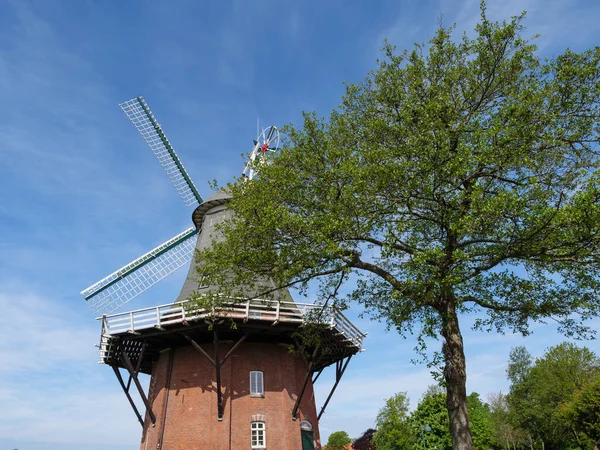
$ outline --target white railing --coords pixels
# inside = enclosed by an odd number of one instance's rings
[[[196,310],[186,310],[184,302],[164,305],[115,314],[102,316],[102,335],[106,336],[126,334],[139,334],[142,330],[155,329],[160,330],[169,325],[182,324],[203,319],[228,318],[246,321],[250,319],[267,322],[274,326],[281,322],[303,324],[319,315],[319,322],[327,323],[360,349],[362,349],[362,341],[366,335],[356,328],[339,310],[329,307],[321,312],[322,306],[313,304],[254,299],[234,303],[221,306],[218,310],[210,311],[200,309]]]

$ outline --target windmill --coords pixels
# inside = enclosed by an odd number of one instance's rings
[[[82,295],[101,320],[100,362],[112,368],[143,430],[141,448],[265,449],[268,435],[277,448],[296,450],[320,449],[318,422],[341,379],[352,356],[361,351],[364,335],[337,309],[294,302],[287,289],[278,290],[270,300],[257,298],[258,293],[242,287],[243,296],[233,299],[216,312],[193,309],[185,305],[193,291],[206,292],[219,287],[198,284],[198,262],[193,260],[194,250],[211,246],[216,224],[231,217],[227,205],[231,197],[222,190],[203,200],[150,109],[141,96],[119,104],[160,162],[186,205],[195,205],[191,227],[82,291]],[[188,275],[176,300],[168,304],[124,312],[114,312],[144,291],[192,260]],[[242,175],[247,180],[252,180],[261,161],[279,148],[280,138],[276,126],[263,129],[255,141]],[[324,369],[335,364],[335,382],[319,413],[316,412],[313,385]],[[308,314],[317,311],[320,318],[320,344],[303,347],[298,341],[298,331],[305,325]],[[145,392],[139,379],[140,372],[151,376],[149,390]],[[136,390],[145,408],[145,413],[141,413],[132,395]],[[290,346],[297,348],[297,353],[288,352]]]

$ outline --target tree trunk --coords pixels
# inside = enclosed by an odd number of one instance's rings
[[[454,302],[449,297],[444,303],[445,309],[441,311],[442,323],[441,333],[445,341],[442,347],[445,362],[444,375],[447,392],[447,402],[453,450],[472,450],[473,446],[468,416],[466,386],[466,364],[462,336],[460,330]]]

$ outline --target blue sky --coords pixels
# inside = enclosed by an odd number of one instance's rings
[[[190,226],[191,210],[186,209],[153,155],[118,107],[118,103],[140,94],[146,98],[204,198],[210,194],[208,180],[228,181],[241,172],[244,162],[240,155],[249,151],[258,116],[262,125],[299,123],[303,109],[325,115],[338,104],[346,82],[359,82],[374,65],[385,37],[402,49],[432,36],[441,14],[445,24],[458,22],[458,32],[472,29],[478,18],[478,0],[384,1],[152,1],[54,1],[0,0],[0,311],[0,448],[63,450],[129,449],[138,446],[141,430],[110,368],[96,364],[99,326],[78,291]],[[355,308],[348,313],[368,335],[365,352],[353,359],[320,425],[323,436],[342,429],[355,438],[370,426],[384,399],[399,391],[408,391],[414,407],[431,380],[427,368],[410,365],[414,340],[403,340],[380,324],[358,316]],[[540,52],[548,57],[562,52],[567,46],[579,51],[598,43],[600,35],[595,22],[600,15],[600,3],[582,0],[489,0],[489,16],[498,20],[528,10],[527,34],[541,33]],[[562,340],[551,326],[538,326],[529,338],[469,332],[469,316],[463,323],[469,370],[468,389],[482,394],[508,389],[504,371],[510,346],[525,344],[535,356]],[[176,297],[186,272],[184,268],[132,302],[131,308],[168,303]],[[324,401],[332,380],[323,375],[316,384],[317,403]],[[589,347],[600,353],[597,342],[590,342]]]

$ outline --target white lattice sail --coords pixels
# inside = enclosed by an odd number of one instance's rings
[[[143,97],[136,97],[119,105],[131,121],[147,143],[160,162],[187,207],[188,206],[197,203],[202,203],[202,199],[192,181],[163,131]]]
[[[195,244],[198,231],[193,227],[169,240],[137,259],[99,281],[81,292],[94,312],[98,314],[108,314],[114,311],[140,294],[153,285],[181,267],[190,262],[194,254]]]

